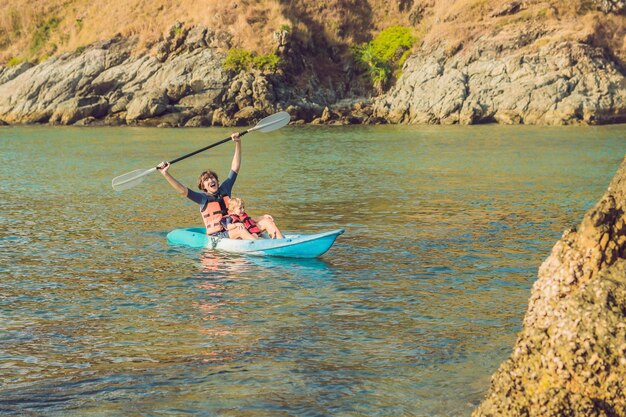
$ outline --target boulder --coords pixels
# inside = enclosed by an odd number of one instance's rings
[[[191,93],[191,87],[187,83],[179,82],[173,82],[166,87],[165,93],[170,101],[174,103],[177,102]]]
[[[473,413],[473,417],[492,416],[537,416],[548,417],[571,416],[626,416],[626,293],[626,158],[601,200],[586,213],[580,225],[565,232],[539,270],[538,278],[533,287],[522,330],[518,337],[510,358],[502,364],[492,378],[491,386],[485,399]]]
[[[50,118],[49,123],[54,124],[61,124],[66,125],[73,124],[78,121],[87,117],[100,118],[106,115],[109,105],[108,101],[105,98],[96,96],[90,97],[73,98],[59,105]]]
[[[212,122],[212,118],[213,114],[211,113],[207,115],[198,115],[191,118],[186,122],[185,127],[206,127],[211,126]]]
[[[223,101],[226,103],[233,103],[240,109],[248,107],[253,107],[265,113],[272,113],[276,110],[277,94],[275,85],[270,76],[258,71],[254,70],[249,72],[243,72],[235,76],[226,92]]]
[[[133,98],[127,106],[126,123],[162,115],[167,110],[168,100],[166,95],[162,92],[150,92],[150,93]]]
[[[118,112],[120,113],[108,114],[104,119],[104,124],[108,125],[109,126],[121,126],[126,124],[126,112]]]
[[[212,126],[228,126],[229,124],[229,119],[227,114],[225,110],[221,108],[217,108],[213,113],[212,119],[211,124],[212,122]]]
[[[336,117],[336,115],[330,111],[329,107],[325,107],[320,118],[319,119],[321,122],[326,123],[332,120]]]
[[[263,112],[251,106],[247,106],[249,107],[245,107],[234,114],[233,119],[234,125],[239,126],[253,125],[259,120],[266,116]]]
[[[99,124],[97,119],[95,117],[89,116],[88,117],[78,120],[75,124],[74,122],[74,126],[93,126]]]

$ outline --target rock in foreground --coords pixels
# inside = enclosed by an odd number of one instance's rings
[[[517,340],[511,356],[493,376],[490,389],[485,399],[472,416],[626,416],[626,158],[600,202],[586,214],[580,226],[565,232],[539,270],[539,276],[533,288],[528,310],[524,319],[524,327]]]

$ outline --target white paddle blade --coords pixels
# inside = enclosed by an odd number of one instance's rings
[[[278,113],[274,114],[263,119],[254,127],[248,130],[251,131],[249,132],[258,130],[261,132],[268,132],[276,130],[288,124],[290,120],[290,116],[288,112],[283,111]]]
[[[134,187],[142,182],[145,176],[156,170],[156,167],[147,170],[139,169],[122,175],[117,177],[112,180],[112,185],[113,189],[117,191],[122,191]]]

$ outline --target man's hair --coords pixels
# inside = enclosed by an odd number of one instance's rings
[[[199,177],[198,180],[198,188],[203,191],[205,191],[203,183],[207,180],[212,177],[216,179],[215,180],[219,182],[218,176],[214,171],[210,170],[205,170],[207,171],[202,172]]]

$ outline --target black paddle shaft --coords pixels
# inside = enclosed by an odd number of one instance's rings
[[[192,156],[209,149],[232,140],[232,138],[230,137],[197,150],[177,158],[173,160],[168,162],[170,165],[185,159]],[[249,132],[248,130],[239,133],[239,137],[241,137],[248,133]]]

